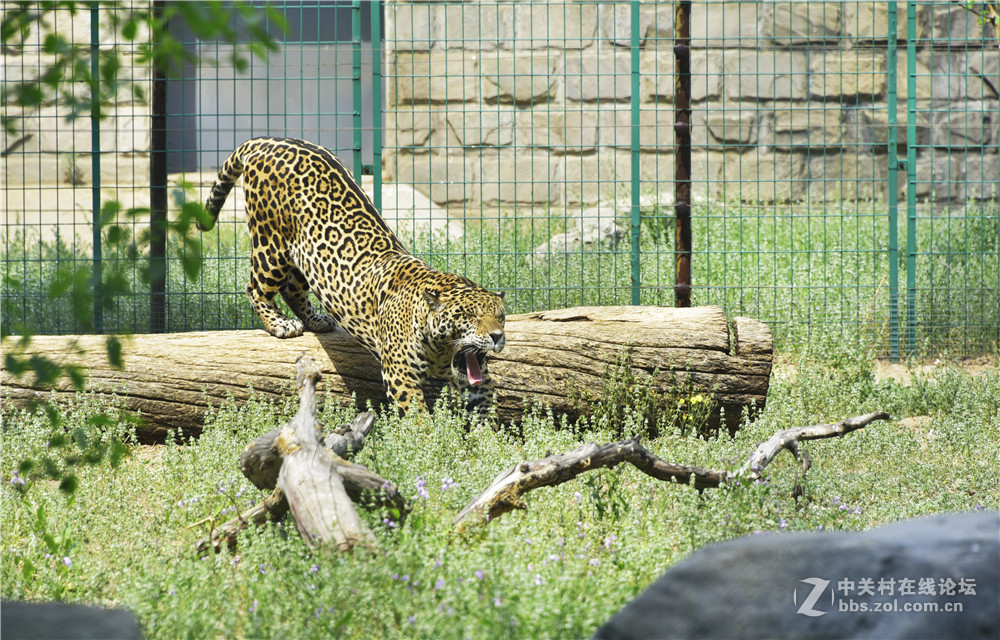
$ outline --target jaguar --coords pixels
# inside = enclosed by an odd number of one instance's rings
[[[297,337],[305,331],[326,332],[342,327],[380,361],[385,392],[403,414],[413,409],[426,410],[424,387],[429,380],[446,379],[464,396],[467,410],[484,416],[493,402],[494,388],[486,360],[487,353],[500,352],[505,346],[504,292],[494,293],[459,275],[439,271],[407,251],[346,167],[328,149],[301,139],[263,137],[250,139],[233,151],[222,165],[205,204],[208,216],[197,224],[202,231],[210,231],[234,185],[242,175],[251,248],[250,255],[251,272],[246,292],[266,331],[278,338]],[[275,303],[279,294],[296,317],[288,318]],[[310,290],[327,313],[317,312],[310,299]]]

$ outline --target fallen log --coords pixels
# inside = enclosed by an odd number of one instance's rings
[[[453,522],[460,530],[469,522],[489,522],[512,510],[526,508],[521,498],[528,492],[541,487],[557,485],[568,481],[587,471],[613,467],[627,461],[655,479],[693,485],[696,489],[714,488],[742,477],[752,480],[761,477],[762,470],[784,449],[788,449],[803,465],[802,477],[808,469],[798,445],[801,441],[839,436],[864,427],[876,420],[886,420],[891,417],[886,412],[874,412],[835,423],[784,429],[760,444],[737,472],[709,469],[667,462],[652,454],[635,439],[601,445],[589,443],[569,452],[548,456],[538,460],[516,464],[498,475],[489,486],[457,515]]]
[[[772,363],[772,337],[767,327],[756,320],[738,317],[729,321],[717,306],[680,309],[656,307],[582,307],[509,316],[506,324],[507,346],[502,353],[490,355],[490,370],[495,381],[498,418],[505,423],[519,423],[528,405],[547,403],[555,414],[575,418],[584,410],[580,397],[600,397],[603,374],[625,349],[631,349],[630,360],[634,373],[653,376],[652,388],[713,396],[714,407],[707,426],[737,429],[743,410],[756,411],[764,407]],[[142,442],[161,442],[177,430],[188,436],[200,434],[206,409],[232,398],[239,404],[255,396],[275,400],[287,395],[296,357],[305,352],[317,363],[324,379],[319,391],[341,400],[355,399],[358,410],[386,402],[378,362],[344,331],[279,340],[260,330],[136,335],[123,338],[123,371],[110,366],[105,353],[106,336],[35,336],[19,353],[26,358],[35,353],[82,365],[88,372],[87,390],[101,394],[115,394],[124,408],[140,413],[145,423],[136,430]],[[17,406],[76,393],[69,380],[61,380],[52,388],[35,386],[29,376],[13,377],[4,363],[0,384],[5,402]],[[5,352],[16,338],[4,340]]]

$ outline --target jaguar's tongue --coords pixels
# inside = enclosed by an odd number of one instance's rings
[[[475,386],[482,383],[482,373],[475,354],[472,350],[465,352],[468,379],[471,386]]]

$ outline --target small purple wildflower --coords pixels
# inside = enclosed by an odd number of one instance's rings
[[[779,523],[779,530],[783,530],[783,529],[787,528],[788,524],[786,520],[782,518]]]
[[[249,613],[253,613],[256,611],[258,604],[258,600],[254,599],[249,609]]]
[[[9,484],[16,485],[25,485],[26,481],[19,476],[19,471],[15,470]]]
[[[67,556],[62,559],[62,562],[67,568],[71,568],[73,565],[71,558]]]
[[[435,590],[439,590],[443,588],[446,584],[445,580],[440,577],[436,580],[434,588]]]
[[[416,489],[418,497],[425,499],[429,497],[429,493],[426,488],[426,483],[424,479],[419,475],[416,480]]]
[[[481,570],[475,570],[474,575],[477,579],[482,580],[484,579],[485,575],[483,571]]]
[[[456,486],[456,482],[449,476],[445,476],[442,480],[441,491],[445,491],[455,486]]]

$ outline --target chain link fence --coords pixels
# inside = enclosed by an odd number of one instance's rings
[[[506,291],[511,312],[584,304],[674,304],[680,296],[768,322],[780,348],[819,342],[860,341],[886,356],[994,353],[1000,343],[1000,226],[998,222],[1000,50],[988,3],[876,2],[477,2],[282,2],[289,31],[275,33],[281,47],[266,60],[232,61],[232,50],[176,27],[186,50],[201,59],[158,81],[114,25],[131,6],[52,15],[49,29],[74,43],[119,51],[124,62],[120,74],[146,91],[120,91],[105,102],[106,119],[66,119],[68,105],[58,102],[27,111],[5,97],[3,112],[20,124],[3,144],[3,321],[5,332],[80,332],[71,291],[58,295],[60,266],[97,264],[130,292],[101,302],[97,329],[107,333],[257,327],[243,293],[249,267],[240,189],[235,190],[213,234],[204,235],[203,266],[194,282],[184,277],[186,246],[166,246],[160,294],[143,267],[151,195],[166,193],[169,219],[189,200],[202,201],[217,167],[242,140],[262,134],[306,138],[327,146],[351,166],[411,250],[439,267]],[[44,33],[4,52],[5,81],[40,76],[51,59]],[[126,237],[94,231],[95,212],[109,199],[123,206],[104,211]],[[690,288],[678,280],[678,257],[690,257]],[[150,173],[158,157],[165,162],[158,178]],[[166,93],[157,106],[157,82]]]

